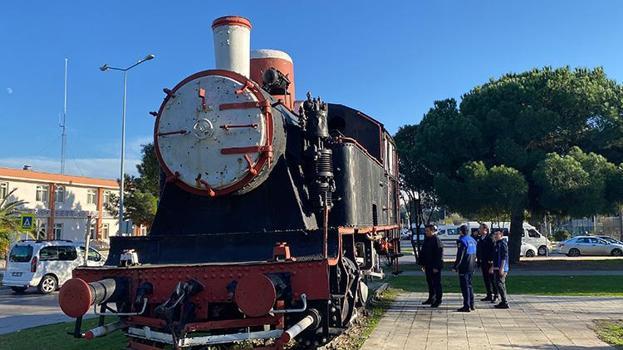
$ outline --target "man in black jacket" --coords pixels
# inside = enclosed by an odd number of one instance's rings
[[[421,304],[429,304],[434,308],[439,306],[442,302],[441,271],[443,267],[443,244],[437,235],[437,228],[433,225],[426,225],[425,230],[425,238],[421,248],[419,263],[425,273],[428,286],[429,298]]]
[[[489,301],[493,303],[497,300],[498,296],[497,288],[491,268],[493,265],[495,246],[493,235],[490,231],[488,225],[484,224],[480,225],[479,231],[480,237],[477,241],[477,266],[479,266],[481,270],[486,291],[486,297],[480,300],[483,301]]]
[[[463,298],[463,307],[457,310],[460,312],[469,312],[474,309],[474,298],[472,282],[472,278],[476,263],[476,253],[477,251],[476,242],[473,237],[469,234],[466,226],[462,225],[459,229],[460,238],[457,243],[457,254],[453,269],[453,270],[458,272],[459,276],[460,286]]]

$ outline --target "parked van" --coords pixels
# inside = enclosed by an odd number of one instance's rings
[[[84,264],[84,244],[77,243],[67,240],[54,240],[48,241],[36,240],[20,240],[13,245],[8,256],[6,270],[3,277],[2,284],[10,287],[16,293],[24,292],[28,287],[37,287],[40,292],[46,294],[53,292],[65,282],[71,278],[73,269]],[[87,262],[88,266],[103,266],[104,260],[100,253],[90,247]]]
[[[459,237],[459,225],[438,225],[438,236],[445,246],[456,246],[456,243]]]
[[[537,254],[540,256],[544,256],[549,254],[549,247],[551,243],[547,237],[543,235],[533,226],[528,223],[524,222],[523,225],[522,242],[529,244],[537,248]],[[499,228],[503,230],[504,236],[508,237],[510,228],[510,222],[504,222],[496,223],[486,222],[487,225],[489,225],[491,231]]]

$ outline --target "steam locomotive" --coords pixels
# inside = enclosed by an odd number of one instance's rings
[[[399,255],[399,219],[397,159],[394,142],[381,123],[354,108],[325,102],[308,94],[304,101],[295,101],[293,61],[287,53],[275,50],[250,51],[250,22],[243,17],[231,16],[216,19],[212,24],[217,69],[195,73],[165,92],[165,98],[155,116],[154,145],[162,171],[158,209],[149,235],[141,237],[112,237],[109,256],[103,267],[79,267],[60,291],[58,303],[67,316],[76,318],[74,337],[90,339],[122,329],[128,337],[130,349],[203,348],[248,340],[260,341],[263,349],[280,349],[293,338],[310,349],[324,343],[349,326],[368,297],[367,279],[382,275],[379,254]],[[98,327],[82,331],[82,318],[91,308],[101,318]],[[104,324],[106,314],[119,317],[115,323]]]

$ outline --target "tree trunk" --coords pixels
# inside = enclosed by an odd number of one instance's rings
[[[512,212],[511,215],[511,223],[509,237],[509,259],[511,264],[520,262],[520,255],[523,231],[524,213],[523,209],[519,209]]]

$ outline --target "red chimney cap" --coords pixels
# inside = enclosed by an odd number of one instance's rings
[[[213,29],[220,26],[227,25],[234,25],[245,26],[251,29],[251,25],[250,21],[246,18],[239,16],[225,16],[216,19],[213,21],[212,26]]]

